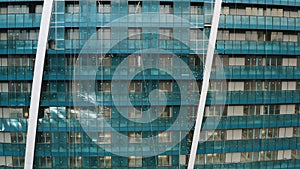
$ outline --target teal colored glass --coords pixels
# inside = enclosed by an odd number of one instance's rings
[[[19,19],[23,19],[24,20],[20,22],[20,23],[25,22],[23,23],[25,27],[26,26],[32,26],[33,24],[33,19],[35,14],[19,14],[24,16],[21,17],[20,15]],[[17,18],[17,22],[19,22],[18,19],[18,17],[15,18]]]
[[[273,17],[273,29],[280,29],[281,24],[284,25],[285,25],[285,21],[284,23],[285,20],[278,17]]]
[[[272,29],[273,20],[272,22],[272,17],[267,16],[265,17],[266,21],[266,28],[270,29],[271,27]]]
[[[229,15],[227,15],[226,18],[226,23],[224,23],[230,27],[233,26],[233,22],[234,24],[233,20],[233,16]]]
[[[266,25],[265,21],[265,17],[261,16],[257,16],[257,21],[258,25],[256,25],[260,28],[264,28],[265,23]]]

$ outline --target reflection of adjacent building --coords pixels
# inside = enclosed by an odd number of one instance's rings
[[[38,115],[38,128],[36,138],[35,168],[118,168],[137,167],[152,168],[158,166],[187,167],[192,137],[192,131],[186,136],[181,136],[182,141],[166,152],[153,157],[143,157],[139,150],[127,150],[132,154],[127,157],[119,157],[100,148],[96,144],[108,146],[113,144],[115,135],[109,130],[90,132],[94,137],[90,139],[80,127],[79,119],[88,117],[104,119],[125,135],[129,144],[142,144],[144,137],[155,134],[157,143],[162,146],[177,141],[178,131],[163,132],[175,119],[179,110],[180,91],[176,82],[165,71],[147,70],[137,75],[128,85],[129,96],[134,107],[125,106],[121,108],[128,117],[128,122],[118,113],[112,102],[112,77],[118,65],[129,56],[128,63],[129,69],[121,73],[125,75],[144,66],[142,57],[151,58],[154,66],[180,71],[182,67],[175,67],[173,54],[179,56],[192,70],[197,81],[197,85],[187,82],[183,82],[190,92],[197,92],[197,88],[201,89],[201,80],[203,71],[202,54],[201,59],[194,53],[201,52],[206,46],[204,38],[209,36],[213,4],[203,0],[179,1],[128,1],[120,3],[113,1],[66,1],[55,1],[48,42],[41,98],[41,105]],[[215,118],[221,118],[216,129],[207,125],[201,133],[195,165],[200,168],[208,167],[249,168],[271,166],[275,168],[299,168],[300,149],[298,144],[300,133],[299,107],[300,51],[300,4],[297,0],[260,2],[228,1],[223,3],[216,48],[219,59],[214,61],[204,117],[204,121],[211,124]],[[16,0],[18,1],[0,1],[0,162],[0,166],[23,168],[26,138],[29,113],[30,93],[32,88],[33,68],[35,60],[43,1]],[[114,27],[106,26],[113,20],[129,15],[146,13],[147,12],[175,15],[186,19],[193,25],[183,32],[163,22],[166,18],[156,22],[155,34],[148,33],[154,22],[151,18],[141,21],[145,24],[138,25],[139,20],[123,20],[126,37],[120,44],[113,46],[110,41],[118,36]],[[153,112],[157,118],[150,131],[150,126],[136,125],[132,122],[140,120],[146,115],[142,112],[148,109],[146,93],[155,89],[168,98],[169,103],[165,108],[158,106]],[[101,48],[107,49],[114,48],[109,54],[97,53],[83,58],[80,51],[90,36],[96,42],[102,41]],[[73,95],[86,91],[87,86],[95,89],[95,95],[80,95],[82,100],[102,103],[96,106],[80,108],[75,105]],[[188,122],[195,120],[197,112],[197,103],[190,103],[187,96],[185,108]],[[81,80],[90,75],[91,65],[98,67],[97,74],[104,75],[103,79],[96,77],[95,84],[84,84]],[[158,47],[171,53],[137,54],[133,51]],[[183,38],[189,43],[189,49],[174,38],[186,34]],[[74,80],[74,65],[79,65],[81,78]],[[221,103],[226,96],[226,104],[211,104],[212,100]],[[93,115],[88,110],[96,110]]]

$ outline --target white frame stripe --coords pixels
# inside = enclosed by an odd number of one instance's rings
[[[53,0],[44,0],[42,15],[41,19],[37,50],[34,69],[34,73],[31,94],[31,99],[30,104],[29,115],[26,144],[25,159],[24,169],[32,169],[33,167],[34,156],[37,125],[39,107],[40,99],[41,89],[43,74],[45,56],[47,45],[48,36],[51,18]]]
[[[194,131],[191,149],[188,165],[188,169],[193,169],[198,145],[199,139],[202,123],[207,94],[209,85],[209,81],[211,72],[214,53],[218,29],[219,21],[221,10],[221,8],[222,0],[216,0],[215,3],[211,29],[209,40],[208,48],[206,58],[203,76],[203,80],[202,85],[201,94],[198,106],[197,117]]]

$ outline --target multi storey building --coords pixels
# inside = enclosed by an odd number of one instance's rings
[[[54,0],[50,28],[46,53],[35,143],[34,168],[187,168],[193,136],[193,127],[196,117],[206,51],[214,13],[214,1],[210,0],[112,1],[84,0],[80,1]],[[223,0],[211,77],[195,164],[195,168],[300,168],[300,56],[300,0]],[[31,97],[33,73],[43,6],[43,0],[0,0],[0,133],[0,168],[24,168],[26,140],[35,138],[26,137]],[[153,139],[156,146],[142,144],[149,138]],[[152,113],[156,114],[154,119],[142,118]],[[151,63],[149,67],[143,68],[147,63]],[[193,77],[188,74],[190,69]],[[188,77],[196,80],[191,82]],[[154,104],[156,109],[150,109]]]

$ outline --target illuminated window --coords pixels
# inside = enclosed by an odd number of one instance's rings
[[[205,108],[205,112],[204,116],[218,116],[222,115],[222,112],[224,107],[222,106],[206,106]]]
[[[108,1],[97,0],[97,5],[98,3],[97,7],[98,5],[98,13],[111,13],[111,3],[112,2]]]
[[[226,132],[223,130],[214,130],[216,131],[210,130],[202,130],[204,131],[200,133],[200,139],[198,140],[205,141],[211,141],[215,140],[213,141],[225,140],[226,136]]]
[[[167,155],[159,155],[158,158],[158,166],[170,166],[172,163],[172,157]]]
[[[7,13],[10,14],[17,14],[24,13],[22,14],[29,13],[29,7],[26,5],[8,5],[7,8]],[[5,12],[6,10],[6,8],[2,8],[2,11],[0,12]]]
[[[111,118],[111,107],[103,106],[99,106],[99,116],[97,117],[102,118]]]
[[[172,67],[173,63],[173,56],[171,55],[163,54],[165,55],[160,55],[159,58],[159,67]]]
[[[242,152],[241,155],[241,162],[254,162],[259,160],[259,152]]]
[[[222,14],[227,15],[229,15],[230,11],[229,13],[230,10],[228,6],[224,6],[222,9]]]
[[[203,31],[200,29],[199,29],[194,28],[190,29],[190,40],[192,41],[199,40],[203,40]]]
[[[11,137],[11,143],[26,143],[26,133],[20,132],[12,132],[10,133]]]
[[[25,143],[26,141],[26,133],[20,132],[13,132],[9,133],[11,134],[11,142],[14,143]]]
[[[160,28],[159,31],[159,39],[164,40],[169,40],[173,39],[173,29],[171,28]]]
[[[79,28],[66,28],[66,32],[65,37],[66,40],[79,40],[80,38],[80,33]]]
[[[25,157],[23,156],[24,157],[17,156],[13,156],[12,159],[12,165],[15,167],[24,167]]]
[[[277,138],[279,133],[278,130],[278,128],[264,128],[266,129],[261,129],[261,134],[260,138],[263,139],[273,138]]]
[[[294,127],[293,130],[293,137],[300,137],[300,127]]]
[[[39,158],[39,162],[40,162],[39,166],[43,168],[52,168],[52,157],[47,156],[43,156]]]
[[[225,161],[225,154],[219,154],[213,153],[215,154],[206,154],[205,157],[205,164],[217,164],[224,163]]]
[[[199,3],[197,3],[191,2],[190,7],[190,14],[195,15],[199,15],[203,14],[203,9],[202,8],[203,4]]]
[[[140,132],[129,132],[128,135],[129,139],[129,143],[142,143],[142,133]]]
[[[140,55],[130,55],[128,58],[128,66],[141,66],[142,64],[142,59]]]
[[[128,110],[128,118],[142,118],[142,107],[129,107]]]
[[[104,157],[100,157],[100,167],[103,168],[111,168],[112,164],[112,157],[110,156],[106,156]]]
[[[165,132],[158,132],[158,142],[160,143],[164,143],[171,142],[172,138],[171,132],[167,131],[163,131]]]
[[[82,157],[78,156],[79,157],[69,157],[69,167],[74,168],[78,168],[82,167]]]
[[[173,12],[173,3],[171,2],[160,2],[160,13],[168,14],[172,14]]]
[[[24,114],[23,109],[24,108],[19,107],[21,108],[15,107],[10,107],[8,111],[9,111],[9,118],[23,118],[23,112]],[[28,119],[28,116],[27,117]]]
[[[264,161],[277,160],[278,152],[279,151],[261,151],[260,154],[260,161]]]
[[[66,1],[66,4],[65,5],[66,11],[64,12],[68,13],[72,13],[76,14],[80,12],[79,3],[79,1],[72,1],[74,2],[70,1]]]
[[[2,35],[4,39],[6,38],[5,35],[7,35],[7,38],[9,40],[37,40],[38,36],[39,30],[35,29],[26,30],[14,29],[9,29],[7,30],[7,34],[3,31],[2,32],[3,34]]]
[[[6,168],[6,166],[12,166],[12,162],[13,158],[12,156],[0,156],[0,166],[2,166],[2,168]]]
[[[142,1],[128,1],[128,13],[132,14],[137,13],[141,13],[142,11]]]
[[[129,91],[130,93],[141,92],[142,90],[142,82],[136,81],[131,81],[129,85]]]
[[[195,163],[197,165],[205,164],[205,154],[196,154]]]
[[[257,139],[261,138],[261,134],[260,129],[242,129],[242,139]],[[265,130],[263,135],[264,137],[266,136],[265,132],[266,132]]]
[[[35,13],[42,13],[43,5],[36,5],[35,8]]]
[[[81,133],[79,132],[72,132],[68,133],[68,140],[69,138],[68,143],[73,144],[80,144],[81,142]]]
[[[51,143],[51,134],[47,132],[37,132],[36,137],[37,143],[47,143],[47,144]]]
[[[67,108],[67,117],[71,119],[72,118],[73,119],[80,118],[80,109],[78,108]]]
[[[100,40],[107,40],[111,39],[111,29],[106,27],[100,27],[102,28],[97,28],[97,39]]]
[[[196,106],[194,106],[190,105],[192,106],[187,106],[186,108],[187,110],[188,118],[195,120],[197,116],[198,107]]]
[[[109,55],[99,55],[98,58],[98,65],[101,66],[111,66],[111,56]]]
[[[200,55],[189,55],[189,66],[200,66],[200,61],[201,63],[200,57],[203,57]]]
[[[295,149],[291,151],[291,155],[293,159],[300,159],[300,149]]]
[[[98,85],[98,91],[101,92],[110,92],[111,90],[111,82],[99,82]]]
[[[172,116],[172,107],[167,106],[167,108],[166,106],[164,110],[162,110],[162,107],[158,107],[159,114],[159,118],[171,118]]]
[[[129,167],[142,167],[142,157],[140,156],[129,156],[128,159],[128,163]]]
[[[30,92],[31,90],[31,83],[23,82],[10,82],[8,88],[9,91],[12,92]]]
[[[7,40],[7,31],[3,30],[0,30],[0,40]]]
[[[110,132],[100,132],[98,136],[98,143],[101,144],[110,144],[111,142],[111,138],[112,140],[111,136],[112,137]]]
[[[128,28],[128,39],[133,40],[138,40],[142,39],[142,28]]]
[[[172,92],[172,88],[174,88],[172,86],[172,82],[164,81],[159,81],[159,91],[162,92]]]

